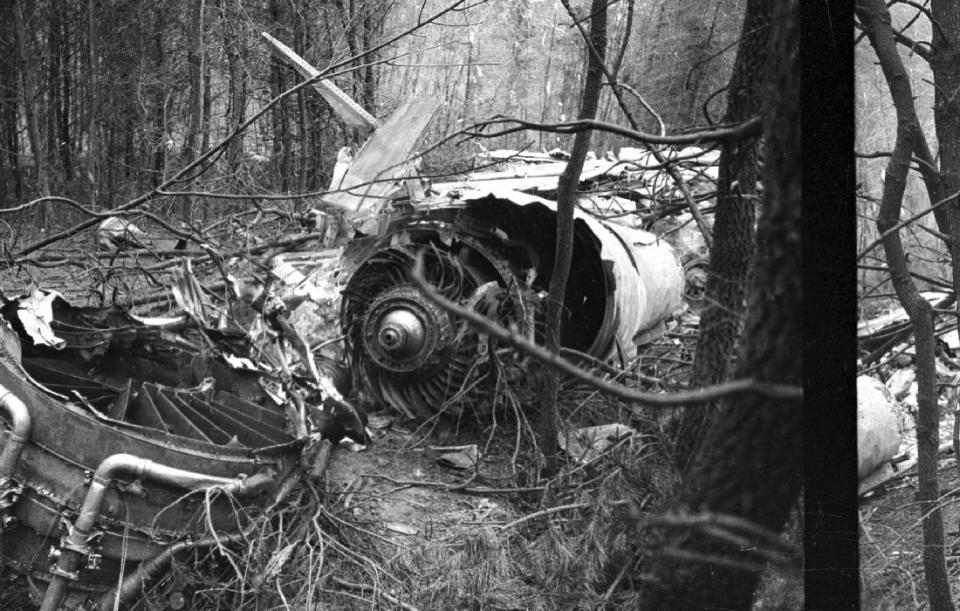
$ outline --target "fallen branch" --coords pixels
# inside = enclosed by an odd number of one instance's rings
[[[754,393],[785,400],[802,400],[804,390],[798,386],[761,382],[751,379],[734,380],[690,391],[680,391],[667,394],[651,394],[610,382],[583,370],[560,356],[518,335],[494,322],[439,295],[425,279],[423,271],[424,264],[422,253],[417,256],[411,276],[417,286],[428,299],[448,312],[466,320],[475,327],[502,342],[516,348],[549,366],[558,369],[565,374],[606,394],[647,407],[656,408],[681,407],[706,404],[728,396],[747,393]]]
[[[704,142],[721,142],[761,136],[762,117],[755,117],[740,124],[721,126],[710,129],[672,136],[661,136],[631,129],[597,120],[584,120],[556,123],[541,123],[509,118],[496,118],[478,123],[462,132],[473,137],[494,138],[526,130],[565,134],[571,134],[589,130],[601,131],[611,133],[649,144],[678,145],[698,145]],[[493,132],[484,132],[485,127],[509,124],[516,125]]]
[[[399,599],[380,589],[369,585],[360,584],[349,582],[338,577],[333,577],[334,582],[341,586],[359,591],[373,590],[375,594],[391,604],[399,607],[407,611],[418,611],[418,608],[403,602]]]

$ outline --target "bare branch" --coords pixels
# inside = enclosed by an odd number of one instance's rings
[[[607,381],[585,371],[561,357],[493,322],[483,316],[465,308],[439,295],[426,280],[423,273],[424,262],[421,253],[418,257],[411,275],[414,282],[428,299],[452,314],[462,318],[485,333],[506,344],[512,346],[571,377],[608,395],[646,407],[657,408],[682,407],[705,404],[723,397],[748,393],[754,393],[786,400],[801,400],[804,391],[798,386],[758,382],[751,379],[740,379],[691,391],[683,391],[666,394],[647,393]]]
[[[566,134],[570,134],[588,130],[602,131],[615,134],[648,144],[681,145],[700,145],[706,142],[722,142],[760,136],[762,120],[759,116],[739,124],[720,126],[711,129],[692,132],[687,134],[668,136],[659,136],[596,120],[585,120],[556,123],[541,123],[509,118],[501,117],[480,122],[464,131],[467,135],[484,138],[493,138],[525,130],[532,130]],[[489,126],[515,124],[495,132],[484,132],[483,129]]]
[[[885,238],[897,232],[902,228],[907,226],[915,222],[923,217],[948,203],[953,202],[960,193],[953,193],[912,216],[904,220],[897,223],[883,232],[857,255],[857,261],[861,260],[872,250],[883,243]]]

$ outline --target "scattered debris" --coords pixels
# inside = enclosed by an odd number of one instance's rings
[[[869,376],[860,376],[857,381],[858,447],[858,477],[862,479],[898,453],[902,440],[901,432],[903,427],[895,406],[896,400],[883,383]]]
[[[381,227],[372,236],[355,240],[344,253],[347,280],[343,295],[342,324],[354,373],[377,405],[389,405],[411,418],[427,418],[441,411],[459,412],[458,401],[484,383],[491,384],[499,349],[487,337],[453,320],[418,291],[409,276],[414,260],[420,252],[425,257],[427,278],[442,295],[467,305],[529,339],[539,334],[542,301],[549,285],[555,241],[555,203],[518,192],[462,189],[381,218]],[[564,303],[568,317],[561,340],[565,347],[603,361],[615,357],[630,360],[638,348],[664,332],[664,320],[681,310],[683,277],[679,258],[670,246],[650,233],[605,223],[579,211],[576,216],[573,262]]]
[[[635,428],[619,423],[600,425],[581,428],[574,431],[566,431],[558,434],[558,441],[560,448],[572,458],[582,464],[593,462],[599,456],[624,439],[637,434]]]
[[[0,404],[10,422],[0,460],[0,515],[4,563],[48,586],[45,606],[93,604],[106,608],[141,594],[144,579],[162,572],[176,553],[248,539],[251,515],[274,508],[302,477],[312,481],[324,474],[332,445],[343,442],[358,450],[371,441],[370,427],[399,438],[403,431],[380,414],[370,420],[353,396],[417,419],[456,413],[503,377],[513,381],[526,375],[525,361],[432,304],[411,284],[410,269],[417,256],[425,258],[427,278],[438,292],[533,340],[542,336],[542,308],[553,267],[556,205],[551,200],[567,154],[489,151],[480,163],[499,166],[469,175],[462,181],[432,185],[421,175],[414,147],[440,104],[436,99],[408,100],[381,124],[326,80],[313,84],[351,125],[375,131],[358,152],[340,150],[329,194],[308,203],[307,212],[279,211],[305,230],[282,245],[266,243],[250,231],[262,215],[230,229],[245,242],[229,257],[203,240],[189,258],[139,270],[158,291],[146,295],[124,285],[126,299],[135,305],[177,304],[174,316],[137,316],[128,308],[74,306],[60,293],[42,290],[3,301],[0,325]],[[642,346],[665,333],[668,321],[702,296],[708,252],[683,212],[687,204],[650,154],[623,148],[619,154],[589,159],[582,176],[563,338],[566,355],[603,366],[614,358],[626,365]],[[157,258],[186,246],[181,235],[154,236],[124,217],[114,216],[100,222],[95,239],[111,263],[146,253]],[[637,431],[624,424],[582,428],[560,438],[572,459],[588,463]],[[689,148],[665,153],[698,198],[708,199],[716,178],[716,151]],[[461,470],[477,469],[481,456],[478,445],[438,448],[437,464]],[[298,552],[293,542],[278,549],[253,585],[267,584]],[[433,527],[388,519],[383,528],[408,537],[432,535]],[[319,73],[277,40],[263,36],[308,79]],[[482,498],[469,512],[479,520],[504,511],[503,506]],[[477,544],[500,545],[485,531],[477,531]],[[106,273],[99,288],[100,304],[108,302]],[[696,315],[687,314],[682,329],[695,329]],[[411,481],[425,480],[424,469],[410,470]]]
[[[28,444],[16,465],[17,485],[8,473],[1,475],[12,520],[5,521],[3,554],[7,564],[42,581],[50,580],[46,599],[79,601],[115,586],[121,565],[129,570],[161,553],[170,542],[205,535],[211,526],[225,536],[242,531],[247,522],[235,504],[257,506],[278,484],[277,477],[297,465],[303,446],[348,432],[366,442],[363,415],[343,400],[325,375],[303,375],[304,362],[292,371],[281,353],[271,358],[242,329],[211,326],[208,321],[223,320],[222,312],[207,298],[188,265],[179,272],[176,293],[185,315],[163,319],[141,319],[118,307],[75,307],[54,291],[37,290],[30,295],[5,300],[0,323],[3,351],[0,355],[0,385],[25,403],[33,422]],[[98,472],[120,469],[104,480],[102,497],[92,497]],[[61,568],[49,574],[47,561],[37,550],[55,549],[52,562]]]
[[[443,466],[461,470],[468,470],[475,469],[480,459],[479,447],[475,444],[468,445],[452,447],[433,447],[432,450],[442,452],[437,458],[437,462]]]

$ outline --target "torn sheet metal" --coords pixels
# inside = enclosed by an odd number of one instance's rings
[[[119,308],[77,308],[54,293],[44,294],[44,321],[62,343],[53,343],[28,331],[22,321],[37,301],[33,296],[7,301],[0,324],[0,384],[21,399],[31,412],[33,426],[18,465],[10,478],[18,491],[9,507],[13,518],[1,533],[3,563],[42,582],[51,578],[48,549],[61,549],[61,539],[70,533],[96,468],[109,456],[126,453],[160,466],[226,479],[280,472],[298,458],[301,441],[292,436],[281,408],[271,400],[263,385],[265,372],[234,368],[228,359],[247,356],[229,349],[231,337],[213,338],[216,348],[202,342],[197,327],[184,317],[146,323]],[[129,572],[173,542],[206,534],[210,525],[223,533],[237,532],[245,524],[235,504],[218,494],[209,505],[209,522],[203,494],[185,494],[185,490],[135,478],[122,478],[108,489],[84,563],[76,575],[69,576],[73,604],[116,585],[121,565]],[[10,442],[9,429],[0,426],[0,447]],[[259,504],[255,498],[240,503]]]
[[[451,195],[435,198],[389,217],[382,217],[372,236],[355,241],[345,252],[346,282],[342,310],[342,322],[353,369],[372,397],[413,417],[425,417],[451,408],[485,377],[495,346],[421,296],[408,275],[418,252],[425,254],[427,279],[445,296],[478,311],[532,339],[542,330],[541,304],[548,288],[554,262],[556,203],[515,191],[462,189]],[[650,233],[605,223],[581,212],[576,213],[572,266],[568,282],[561,342],[568,348],[602,359],[634,357],[638,346],[651,340],[661,331],[663,321],[682,308],[683,271],[673,248]]]

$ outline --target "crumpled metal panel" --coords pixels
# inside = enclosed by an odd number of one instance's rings
[[[215,354],[195,351],[168,327],[149,326],[118,309],[73,308],[62,299],[45,297],[52,315],[45,323],[56,340],[46,341],[44,334],[26,332],[16,311],[17,301],[6,304],[0,324],[0,381],[27,405],[34,425],[12,480],[24,489],[12,509],[17,522],[3,533],[3,562],[42,581],[50,578],[47,550],[58,545],[79,511],[93,472],[108,455],[131,454],[161,465],[230,479],[265,471],[279,472],[297,458],[302,443],[287,432],[283,414],[277,405],[254,403],[257,373],[236,371]],[[122,564],[129,573],[141,561],[155,556],[172,541],[204,535],[210,523],[222,533],[239,532],[243,516],[222,496],[208,505],[201,494],[185,494],[182,489],[135,479],[118,482],[109,490],[97,520],[96,558],[82,569],[72,587],[77,593],[102,591],[115,584]],[[0,429],[0,446],[7,445],[9,431]]]

